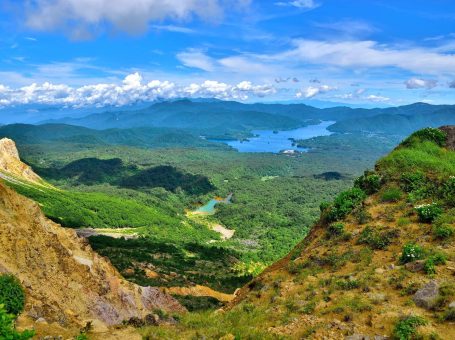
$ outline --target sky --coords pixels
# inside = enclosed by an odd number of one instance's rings
[[[305,102],[316,100],[367,106],[402,105],[417,102],[436,104],[455,104],[455,1],[451,0],[238,0],[0,0],[0,107],[28,104],[54,104],[73,107],[116,105],[120,106],[142,101],[188,97],[193,98],[213,98],[251,102]]]

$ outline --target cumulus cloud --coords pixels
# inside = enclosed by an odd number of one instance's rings
[[[122,106],[141,101],[151,101],[159,99],[192,98],[198,98],[202,97],[224,99],[245,100],[251,97],[263,97],[275,94],[277,90],[271,85],[257,85],[245,80],[235,85],[209,80],[199,84],[195,83],[186,86],[167,81],[153,80],[146,84],[139,73],[134,73],[125,77],[121,84],[104,83],[79,87],[71,87],[67,85],[49,83],[37,84],[16,88],[0,85],[0,106],[7,106],[23,104],[45,104],[60,105],[71,107],[95,106],[99,107],[108,106]]]
[[[448,53],[443,53],[435,49],[431,49],[416,47],[394,47],[382,45],[374,41],[322,41],[314,40],[298,39],[294,41],[295,48],[273,57],[277,60],[299,60],[308,63],[349,68],[365,67],[366,68],[395,67],[417,73],[436,74],[455,74],[455,55]]]
[[[26,23],[30,28],[40,30],[56,30],[67,29],[75,36],[80,36],[97,29],[100,25],[107,23],[115,29],[135,34],[146,31],[150,22],[167,19],[180,20],[185,20],[195,16],[212,21],[221,18],[227,4],[232,8],[239,8],[249,4],[250,0],[235,0],[231,1],[215,0],[124,0],[35,0],[26,2]]]
[[[306,89],[300,90],[296,92],[296,97],[299,98],[311,98],[316,96],[317,95],[331,91],[335,90],[338,88],[327,85],[322,85],[317,87],[313,86],[307,87]]]
[[[302,9],[312,9],[316,8],[320,6],[320,4],[313,0],[292,0],[294,1],[290,1],[284,2],[285,1],[276,2],[275,4],[279,6],[290,6]]]
[[[426,79],[412,78],[406,81],[405,82],[406,88],[409,89],[431,89],[437,86],[438,82],[437,80],[431,79]]]

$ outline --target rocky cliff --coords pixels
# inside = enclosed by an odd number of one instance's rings
[[[0,271],[15,274],[24,285],[27,297],[25,311],[19,320],[19,325],[32,326],[38,330],[43,329],[44,334],[68,332],[72,335],[89,322],[99,331],[108,330],[106,328],[132,318],[143,318],[157,309],[172,312],[180,312],[185,309],[173,298],[152,287],[140,287],[124,280],[108,261],[94,252],[89,245],[72,230],[65,229],[45,218],[37,204],[23,197],[0,183]],[[8,157],[3,154],[2,159],[18,159],[12,147],[8,148],[9,142],[2,141],[3,153],[9,152]]]
[[[39,185],[45,185],[44,181],[33,171],[31,167],[27,165],[20,160],[19,154],[15,144],[13,140],[6,138],[2,138],[4,139],[0,139],[0,177],[5,177],[9,180],[14,181],[23,181],[28,182]]]

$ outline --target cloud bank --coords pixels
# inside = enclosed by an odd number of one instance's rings
[[[70,32],[73,37],[81,38],[96,31],[102,25],[106,23],[117,30],[133,34],[141,33],[147,30],[149,22],[160,21],[167,19],[178,20],[187,20],[195,16],[210,21],[219,20],[228,4],[230,9],[241,8],[248,5],[251,0],[234,0],[230,1],[216,0],[98,0],[28,0],[26,4],[26,25],[33,29],[49,31],[65,29]]]
[[[99,107],[108,106],[121,106],[131,104],[136,102],[182,98],[213,98],[231,100],[246,100],[252,97],[263,97],[275,94],[277,90],[271,85],[256,85],[248,81],[239,82],[236,86],[220,82],[207,80],[199,84],[194,83],[186,86],[179,85],[173,82],[156,80],[144,83],[142,76],[138,73],[134,73],[125,77],[121,84],[104,83],[84,86],[76,88],[64,85],[46,82],[42,84],[34,84],[15,89],[0,84],[0,107],[24,104],[38,104],[61,105],[68,107],[74,107],[95,106]]]

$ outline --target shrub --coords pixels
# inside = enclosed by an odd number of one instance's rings
[[[367,210],[362,208],[363,209],[358,209],[355,214],[356,219],[359,224],[365,224],[372,220],[372,216]]]
[[[332,205],[328,202],[321,202],[319,207],[321,212],[323,212],[331,206]]]
[[[350,279],[348,280],[341,280],[336,282],[336,286],[337,285],[339,289],[345,290],[349,290],[356,289],[360,287],[360,283],[358,280]]]
[[[443,316],[443,320],[446,321],[451,321],[451,322],[455,321],[455,308],[450,308],[445,312],[444,312]]]
[[[455,207],[455,176],[451,176],[443,185],[441,191],[441,195],[444,200],[449,206],[454,207]]]
[[[425,204],[414,207],[419,217],[420,221],[426,223],[430,223],[434,221],[438,216],[442,214],[443,211],[441,207],[436,203],[433,203],[429,204]]]
[[[396,202],[400,200],[402,196],[402,193],[400,189],[398,188],[393,188],[395,187],[391,188],[390,188],[384,191],[381,197],[381,200],[384,202]]]
[[[445,264],[447,260],[447,256],[443,253],[438,252],[432,255],[425,261],[424,265],[424,269],[425,273],[429,275],[433,275],[436,274],[436,266]]]
[[[337,223],[333,223],[328,227],[328,231],[330,235],[334,236],[338,236],[343,234],[344,232],[344,224],[340,222],[335,222]]]
[[[415,261],[422,258],[424,254],[423,248],[420,246],[416,244],[412,243],[408,243],[403,247],[402,254],[400,258],[400,262],[403,264]]]
[[[351,213],[353,209],[359,206],[366,197],[366,195],[364,191],[358,188],[353,188],[339,194],[336,198],[333,204],[330,208],[327,214],[327,219],[330,221],[334,221],[339,220]]]
[[[394,338],[400,340],[411,340],[416,335],[417,331],[417,327],[422,326],[427,324],[426,320],[421,317],[417,316],[409,316],[399,320],[395,326],[393,333]]]
[[[361,177],[357,178],[354,185],[358,188],[362,189],[365,193],[369,194],[373,194],[377,192],[378,192],[381,187],[381,183],[382,181],[380,176],[374,172],[366,171]]]
[[[363,243],[369,245],[373,249],[381,249],[381,250],[385,249],[392,243],[392,239],[398,236],[397,230],[389,230],[384,232],[380,232],[376,230],[370,226],[367,226],[360,235],[358,242]]]
[[[410,146],[416,143],[427,141],[433,142],[442,148],[446,145],[447,137],[446,133],[436,128],[425,128],[415,132],[405,140],[401,144],[405,146]]]
[[[0,304],[0,339],[15,340],[26,340],[30,339],[34,336],[34,332],[29,330],[24,330],[26,331],[20,332],[16,331],[14,327],[14,320],[15,316],[11,314],[7,313],[7,312],[3,304]]]
[[[426,260],[424,264],[424,270],[427,275],[432,275],[436,274],[435,264],[432,258],[430,258]]]
[[[16,316],[20,314],[24,308],[25,300],[25,294],[23,289],[18,279],[12,275],[7,274],[0,276],[0,304],[4,305],[7,313],[12,314]]]
[[[401,177],[401,186],[405,192],[411,192],[421,190],[425,188],[426,184],[426,178],[423,172],[419,171],[410,173],[412,172],[403,173]]]
[[[446,239],[451,237],[455,232],[454,228],[448,224],[439,224],[441,225],[436,225],[433,230],[433,232],[436,238],[441,239]]]

